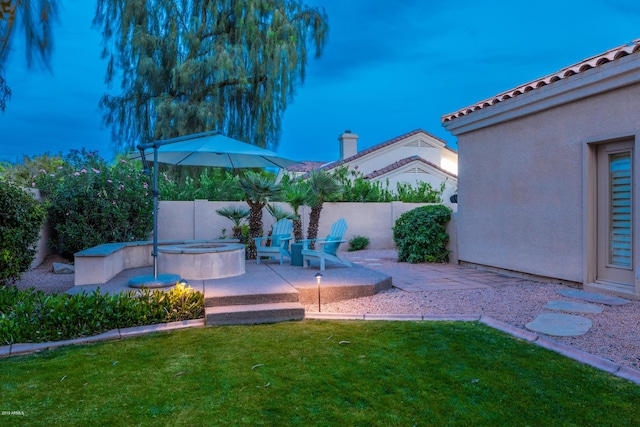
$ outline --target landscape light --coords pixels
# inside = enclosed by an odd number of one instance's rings
[[[320,290],[321,280],[323,276],[322,275],[319,271],[318,273],[316,273],[315,277],[317,281],[318,287],[318,309],[320,313],[321,311],[321,307]]]

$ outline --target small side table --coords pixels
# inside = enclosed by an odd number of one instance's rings
[[[293,243],[289,246],[291,246],[291,265],[294,266],[303,266],[303,258],[301,253],[303,245],[302,243]]]

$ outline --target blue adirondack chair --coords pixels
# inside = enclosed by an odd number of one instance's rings
[[[289,242],[292,238],[293,225],[291,220],[286,219],[282,219],[273,224],[271,235],[255,238],[257,254],[256,260],[259,265],[262,257],[274,258],[279,257],[281,266],[283,264],[284,256],[291,257],[289,249]],[[269,245],[267,245],[267,241],[271,241]]]
[[[338,256],[337,252],[341,243],[345,242],[344,238],[347,228],[347,223],[342,217],[332,225],[328,236],[324,239],[309,239],[300,241],[303,245],[302,251],[303,261],[303,267],[308,268],[311,260],[318,260],[320,264],[320,270],[324,272],[326,261],[330,261],[350,267],[353,265],[350,262]],[[316,249],[310,249],[310,243],[315,240]]]

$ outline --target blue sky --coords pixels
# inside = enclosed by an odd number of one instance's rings
[[[359,150],[420,128],[444,140],[455,149],[457,141],[441,127],[441,116],[640,37],[640,3],[635,0],[598,0],[476,1],[404,0],[396,2],[385,0],[306,0],[307,5],[324,6],[329,17],[330,33],[322,59],[310,59],[306,79],[285,114],[278,154],[296,160],[335,160],[338,155],[338,135],[348,129],[360,136]],[[60,22],[57,27],[51,72],[37,68],[27,71],[23,51],[17,49],[8,60],[6,77],[14,93],[5,113],[0,115],[0,160],[13,161],[25,155],[66,152],[70,149],[96,149],[107,159],[113,155],[110,131],[102,125],[97,105],[103,93],[117,89],[104,86],[105,63],[100,59],[100,33],[91,27],[95,4],[89,0],[63,0]]]

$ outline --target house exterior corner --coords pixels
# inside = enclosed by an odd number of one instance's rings
[[[640,300],[640,227],[636,226],[640,209],[640,150],[637,144],[640,133],[640,52],[632,45],[605,52],[612,60],[588,62],[598,66],[576,68],[577,72],[565,72],[562,79],[542,78],[543,85],[532,82],[529,90],[499,96],[497,102],[485,101],[482,108],[469,108],[452,115],[443,116],[443,126],[458,138],[459,158],[457,232],[459,262],[475,264],[578,283],[586,288]]]

